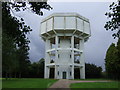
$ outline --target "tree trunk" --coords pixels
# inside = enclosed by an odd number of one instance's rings
[[[8,80],[10,78],[10,74],[8,72]]]
[[[18,77],[16,75],[16,71],[14,77],[14,78]]]
[[[8,75],[6,71],[6,77],[5,75],[7,81],[8,78]]]
[[[19,78],[21,78],[21,71],[19,74]]]
[[[9,79],[13,78],[12,77],[10,72],[9,75]]]

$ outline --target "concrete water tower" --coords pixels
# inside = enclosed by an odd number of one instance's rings
[[[84,52],[84,42],[86,42],[90,36],[91,35],[90,28],[90,24],[88,19],[76,13],[55,13],[43,19],[41,23],[41,33],[40,33],[42,38],[45,42],[45,67],[44,78],[48,78],[63,79],[74,79],[75,75],[74,70],[78,70],[80,78],[83,79],[85,79],[85,71]]]

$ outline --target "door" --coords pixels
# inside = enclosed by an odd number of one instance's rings
[[[55,68],[50,68],[49,78],[54,78]]]
[[[63,79],[66,79],[66,72],[63,72]]]

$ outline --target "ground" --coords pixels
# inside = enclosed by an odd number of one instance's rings
[[[50,88],[70,88],[68,87],[75,88],[100,88],[98,87],[103,88],[118,88],[118,82],[107,80],[97,80],[99,81],[95,80],[68,80],[62,79],[53,84]]]
[[[70,85],[70,88],[118,88],[119,86],[118,82],[91,82],[93,83],[86,82],[83,82],[79,83],[74,83]]]
[[[3,83],[2,81],[2,87],[5,88],[70,88],[68,87],[73,88],[118,88],[118,87],[120,84],[120,82],[116,81],[107,80],[101,79],[87,79],[83,80],[77,79],[79,80],[74,80],[60,79],[61,80],[53,79],[45,79],[35,78],[31,78],[15,79],[13,78],[8,80],[2,79]]]
[[[7,80],[3,79],[2,82],[2,88],[47,88],[51,86],[51,85],[57,81],[56,79],[48,79],[34,78],[25,78],[19,79],[14,78]]]

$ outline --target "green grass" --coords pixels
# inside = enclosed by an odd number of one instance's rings
[[[48,79],[34,78],[28,78],[18,79],[14,78],[16,79],[13,78],[8,80],[3,79],[2,82],[2,88],[47,88],[51,86],[51,85],[57,81],[58,80],[52,79]]]
[[[105,79],[105,78],[88,78],[88,79],[74,79],[74,80],[84,80],[84,81],[101,81],[101,80],[110,80],[110,79]],[[111,81],[113,81],[112,79]],[[72,80],[73,80],[73,79]]]
[[[118,88],[118,87],[120,84],[120,82],[116,82],[118,81],[114,82],[86,82],[78,83],[74,83],[70,85],[70,88]]]

